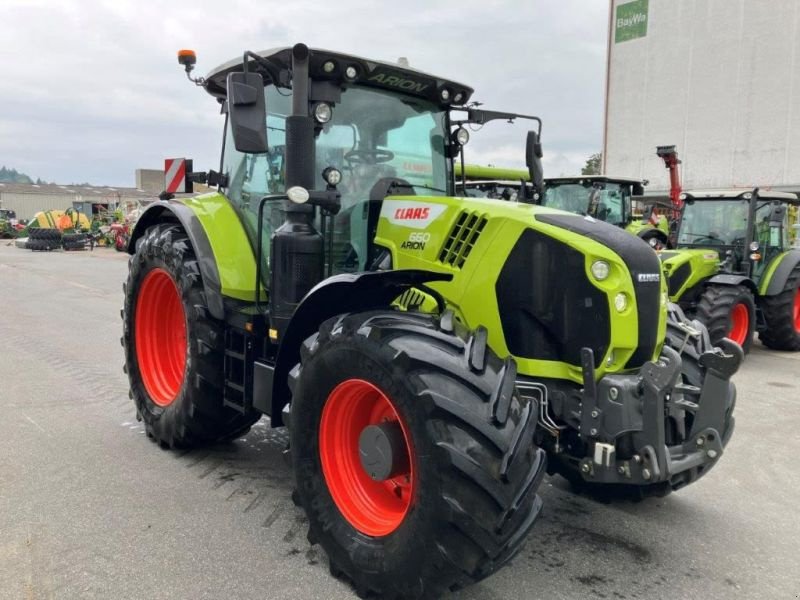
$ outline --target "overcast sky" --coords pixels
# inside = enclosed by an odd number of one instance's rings
[[[539,115],[544,120],[543,137],[545,174],[552,176],[578,173],[587,156],[601,149],[608,0],[529,0],[495,1],[405,0],[401,2],[228,0],[224,2],[168,0],[0,0],[0,163],[48,181],[133,186],[135,168],[163,168],[164,156],[194,157],[196,170],[218,166],[222,121],[212,98],[186,81],[175,57],[179,48],[194,48],[198,54],[197,73],[202,74],[248,49],[256,51],[298,42],[390,62],[405,55],[411,66],[471,85],[476,90],[473,99],[484,102],[486,108]],[[515,125],[495,121],[472,135],[467,154],[468,162],[524,166],[525,121]]]

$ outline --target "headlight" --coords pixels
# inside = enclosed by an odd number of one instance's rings
[[[323,71],[326,73],[332,73],[335,69],[335,63],[331,61],[326,61],[323,65]]]
[[[450,98],[450,92],[447,88],[443,88],[440,92],[440,96],[441,100],[447,102]]]
[[[468,130],[463,127],[459,127],[455,132],[454,136],[455,140],[460,146],[464,146],[468,142],[470,137]]]
[[[322,124],[326,123],[331,120],[332,114],[332,109],[330,105],[324,102],[320,102],[315,105],[313,113],[314,113],[314,117],[318,122]]]
[[[616,294],[614,301],[615,307],[618,312],[623,312],[627,309],[628,305],[628,296],[623,292],[619,292],[621,293]]]
[[[303,204],[308,201],[309,197],[309,192],[304,188],[300,186],[293,186],[287,190],[286,194],[290,201],[297,204]]]
[[[752,253],[758,250],[759,246],[759,242],[757,241],[752,241],[749,247]]]
[[[592,274],[598,281],[602,281],[608,278],[610,271],[610,267],[607,261],[599,260],[594,262],[591,266],[591,270]]]
[[[346,78],[351,80],[355,79],[358,73],[356,67],[351,65],[352,66],[348,66],[345,70],[345,74]]]
[[[322,176],[326,183],[332,186],[335,186],[339,184],[342,176],[340,171],[333,167],[328,167],[323,171]]]

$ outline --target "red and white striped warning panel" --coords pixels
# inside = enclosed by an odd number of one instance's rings
[[[165,161],[164,173],[165,171],[165,191],[172,193],[176,193],[183,192],[186,185],[185,179],[187,163],[186,158],[167,158]]]

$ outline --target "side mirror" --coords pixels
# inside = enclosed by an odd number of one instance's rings
[[[264,153],[268,151],[266,121],[266,110],[263,79],[260,74],[252,73],[235,72],[228,75],[227,82],[229,122],[236,150],[245,153]]]
[[[543,186],[543,170],[541,162],[541,157],[543,156],[542,147],[537,131],[528,131],[526,141],[526,162],[535,193],[541,194]]]
[[[632,186],[632,195],[635,196],[643,196],[644,194],[644,185],[641,183],[634,183]]]
[[[775,203],[770,207],[769,224],[771,226],[780,226],[783,224],[784,218],[786,211],[786,205],[781,203]]]

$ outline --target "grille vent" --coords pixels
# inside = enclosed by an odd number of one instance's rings
[[[477,241],[487,222],[486,218],[478,213],[463,211],[458,217],[448,237],[439,254],[439,262],[461,269]]]

